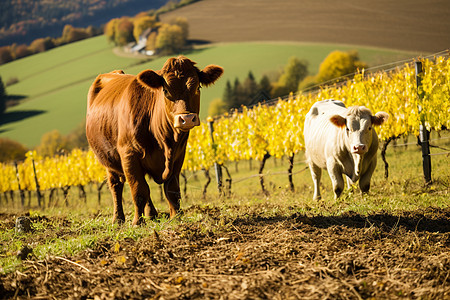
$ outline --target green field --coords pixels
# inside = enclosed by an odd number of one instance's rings
[[[105,37],[101,36],[64,46],[36,55],[28,57],[0,66],[0,75],[5,83],[11,78],[17,78],[20,82],[6,88],[9,95],[26,97],[19,105],[9,108],[0,123],[0,137],[7,137],[20,142],[29,147],[35,147],[44,133],[56,129],[64,134],[68,133],[83,121],[86,108],[86,95],[91,82],[98,74],[120,69],[132,74],[136,74],[145,69],[160,69],[167,57],[161,57],[153,60],[118,56],[113,53],[112,46],[107,43]],[[294,56],[308,61],[310,73],[316,73],[320,63],[332,50],[358,50],[362,60],[373,66],[408,58],[414,57],[414,53],[371,48],[349,46],[299,43],[248,43],[218,44],[182,53],[198,63],[200,69],[209,64],[219,64],[226,70],[223,76],[213,87],[202,89],[201,119],[206,118],[210,101],[216,98],[221,98],[227,80],[234,82],[235,77],[243,81],[251,70],[258,81],[263,74],[281,70],[290,57]]]

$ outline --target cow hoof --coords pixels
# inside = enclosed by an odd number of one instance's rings
[[[170,209],[170,219],[172,219],[176,217],[180,216],[184,214],[184,211],[182,209],[178,208],[179,209]]]
[[[341,195],[343,191],[343,189],[341,188],[337,188],[334,190],[335,198],[336,199],[338,199]]]
[[[142,217],[140,217],[136,218],[136,216],[133,220],[132,225],[134,227],[141,226],[139,225],[144,225],[145,223],[145,219]]]
[[[113,224],[123,225],[125,222],[125,217],[113,217],[112,221],[112,225]]]

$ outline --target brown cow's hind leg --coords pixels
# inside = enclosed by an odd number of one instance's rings
[[[174,176],[170,178],[169,178],[167,182],[164,183],[164,189],[165,195],[169,205],[170,214],[170,218],[174,218],[179,212],[180,208],[181,192],[180,194],[179,180],[178,176]]]
[[[125,219],[122,202],[122,195],[124,184],[124,178],[116,172],[108,170],[108,182],[109,186],[113,199],[114,204],[113,223],[117,223],[121,224],[124,223]]]
[[[156,217],[157,216],[157,212],[156,209],[153,204],[151,200],[150,195],[148,199],[148,200],[145,206],[144,213],[145,216],[148,217],[152,218],[152,219]]]
[[[138,225],[144,221],[143,216],[148,216],[152,218],[157,217],[157,212],[152,203],[150,197],[150,190],[145,178],[145,174],[142,169],[140,165],[138,160],[133,159],[133,157],[128,157],[127,162],[123,161],[123,167],[126,179],[129,184],[134,204],[135,210],[134,218],[132,224],[134,225]]]

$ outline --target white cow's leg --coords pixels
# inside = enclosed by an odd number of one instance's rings
[[[309,166],[311,174],[313,180],[314,188],[314,194],[313,199],[316,200],[321,199],[320,190],[320,182],[322,171],[318,166],[313,163],[310,163]]]
[[[376,157],[374,157],[370,163],[370,164],[367,170],[364,174],[362,174],[360,179],[359,182],[359,188],[360,186],[361,193],[367,193],[370,189],[370,184],[371,178],[375,169],[377,162]]]
[[[352,187],[354,183],[351,179],[350,177],[346,176],[347,184],[347,188],[350,190]]]
[[[331,161],[327,161],[327,170],[331,179],[334,193],[336,199],[341,195],[344,189],[344,181],[343,177],[342,172],[339,166],[334,163],[336,162],[329,160]]]

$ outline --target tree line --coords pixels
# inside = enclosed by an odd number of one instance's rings
[[[64,25],[69,24],[76,26],[86,27],[88,25],[94,25],[99,26],[102,19],[106,17],[110,19],[116,16],[129,15],[133,15],[139,12],[139,7],[146,7],[140,11],[150,8],[154,8],[155,13],[160,14],[191,3],[198,0],[155,0],[151,1],[143,0],[111,0],[107,1],[91,0],[73,0],[69,1],[51,0],[1,0],[0,5],[0,42],[4,41],[3,46],[6,41],[16,42],[20,40],[24,41],[29,40],[31,36],[39,37],[42,32],[47,32],[57,30],[56,32],[60,31]]]
[[[28,30],[46,27],[40,22],[62,22],[67,24],[63,29],[61,37],[57,38],[46,37],[38,38],[29,44],[14,44],[0,47],[0,65],[21,58],[48,50],[62,45],[98,35],[103,33],[105,25],[97,27],[91,25],[85,28],[78,28],[66,23],[74,22],[73,18],[81,18],[85,16],[93,16],[106,10],[116,8],[127,4],[131,5],[137,0],[119,0],[105,1],[91,0],[57,1],[33,1],[23,0],[18,3],[11,0],[0,1],[0,11],[9,13],[0,14],[0,40],[6,36],[13,34],[25,35]],[[114,32],[111,34],[111,28],[107,28],[108,32],[107,37],[114,36],[110,40],[119,45],[129,42],[137,42],[139,37],[135,33],[141,31],[143,26],[152,25],[163,33],[158,39],[154,33],[150,39],[156,46],[150,43],[147,48],[157,48],[163,52],[169,53],[178,50],[185,44],[187,36],[187,26],[179,21],[174,21],[169,24],[160,24],[158,15],[192,3],[199,0],[169,0],[162,7],[138,14],[132,18],[125,17],[111,20],[107,24],[113,27]],[[156,24],[148,20],[153,17]],[[72,12],[67,16],[67,8]],[[135,23],[134,19],[139,19]]]
[[[56,47],[81,40],[98,35],[102,34],[103,30],[89,25],[87,28],[76,28],[71,25],[66,25],[62,31],[62,35],[58,38],[44,37],[46,38],[39,38],[35,40],[30,44],[19,44],[21,45],[14,44],[7,46],[0,47],[0,65],[31,55],[46,51]]]
[[[109,21],[105,26],[104,33],[108,40],[118,46],[124,46],[137,43],[141,41],[145,42],[145,50],[151,50],[163,54],[173,54],[179,52],[185,45],[189,34],[188,23],[186,19],[181,17],[173,19],[167,23],[162,23],[159,19],[158,15],[153,15],[153,13],[144,13],[139,14],[132,18],[128,17],[116,18]]]
[[[320,65],[318,74],[310,75],[308,68],[308,62],[292,56],[281,72],[278,72],[275,76],[263,75],[259,82],[256,81],[251,70],[243,82],[237,78],[232,82],[228,80],[223,94],[222,99],[216,99],[211,102],[208,113],[211,116],[219,115],[232,109],[237,109],[243,106],[251,106],[257,103],[289,95],[289,94],[307,90],[322,85],[331,84],[348,79],[358,70],[367,68],[366,64],[360,60],[357,51],[332,51],[324,60]]]

